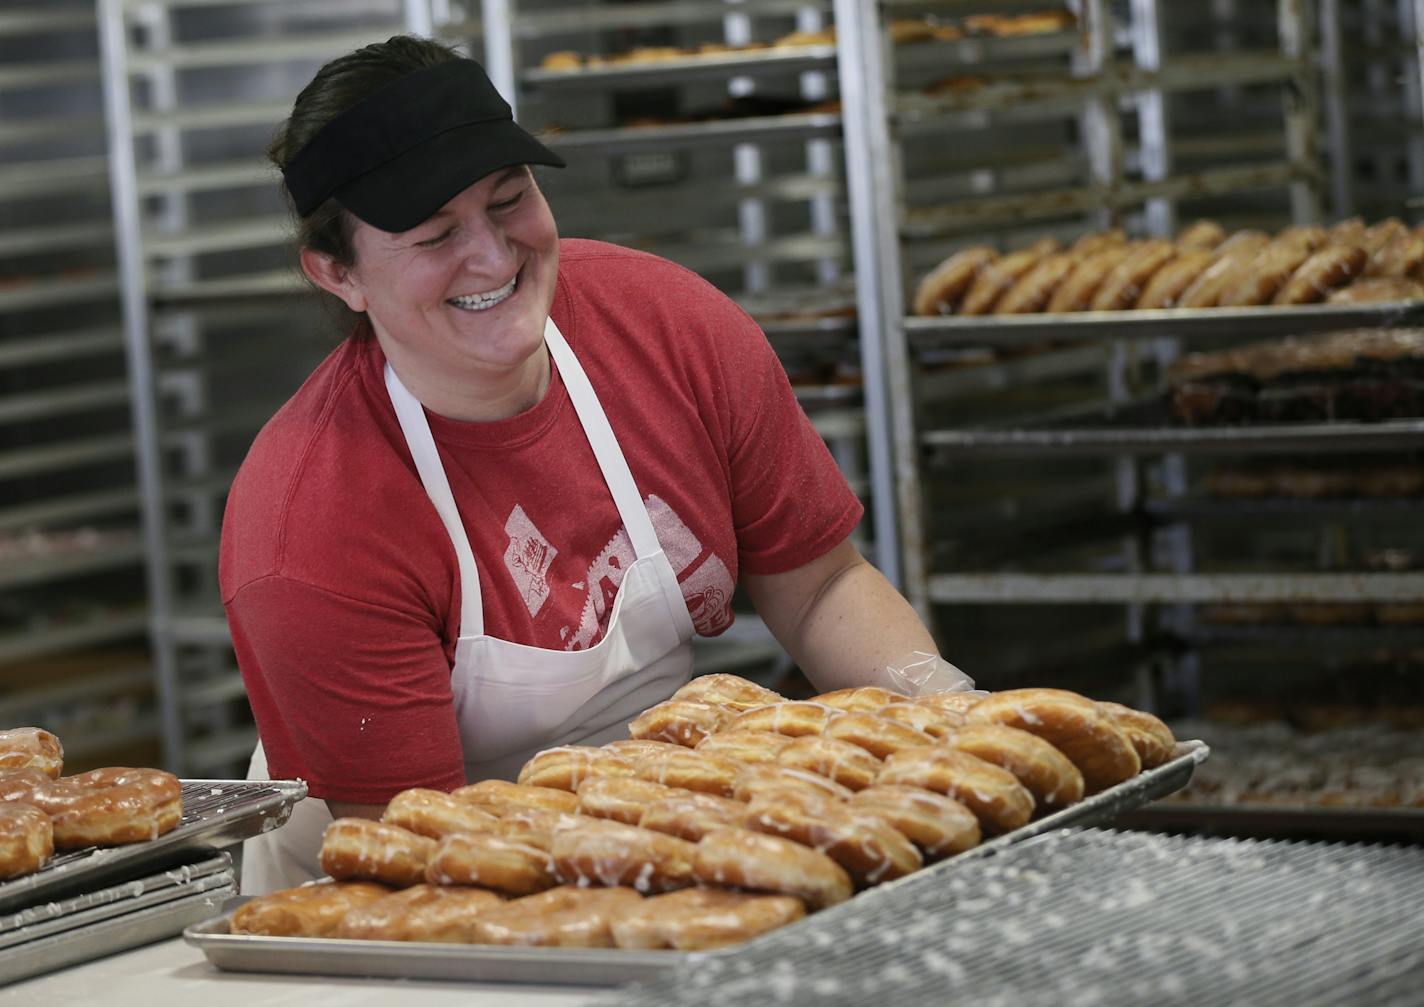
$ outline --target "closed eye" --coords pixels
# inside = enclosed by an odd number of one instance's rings
[[[453,228],[450,228],[436,236],[416,243],[418,247],[427,248],[437,247],[440,244],[453,233]]]
[[[521,190],[508,199],[490,204],[490,209],[494,211],[501,211],[511,209],[521,202],[527,190]]]

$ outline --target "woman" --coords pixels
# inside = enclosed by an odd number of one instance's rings
[[[332,61],[300,94],[271,151],[299,220],[300,260],[307,277],[362,319],[259,435],[231,489],[224,526],[220,580],[230,626],[261,739],[250,776],[306,779],[310,794],[287,826],[247,846],[243,890],[266,891],[315,877],[321,830],[333,814],[377,816],[393,794],[413,785],[449,789],[485,777],[512,777],[533,751],[563,743],[599,743],[625,734],[628,720],[690,679],[692,634],[717,635],[731,623],[730,596],[739,582],[773,633],[821,689],[881,681],[886,663],[934,646],[913,610],[847,540],[863,511],[795,401],[776,358],[752,320],[697,276],[661,259],[593,241],[562,241],[529,166],[563,163],[519,127],[478,64],[432,42],[401,36]]]

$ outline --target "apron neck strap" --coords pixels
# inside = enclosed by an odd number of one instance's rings
[[[624,456],[594,390],[578,360],[551,318],[545,323],[545,342],[560,374],[638,558],[655,554],[661,548],[643,501]],[[482,593],[474,557],[421,403],[405,387],[388,361],[383,369],[386,387],[423,485],[449,535],[456,553],[461,583],[461,637],[483,635]]]

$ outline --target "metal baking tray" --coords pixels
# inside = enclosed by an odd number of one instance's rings
[[[1261,804],[1214,805],[1168,802],[1156,807],[1133,810],[1118,822],[1124,827],[1159,829],[1200,829],[1237,834],[1305,834],[1316,836],[1424,839],[1424,808],[1396,807],[1357,807]]]
[[[92,847],[58,855],[39,871],[0,884],[0,912],[93,890],[111,882],[130,879],[142,871],[190,859],[191,852],[216,850],[281,826],[290,815],[292,806],[306,795],[306,784],[300,781],[258,781],[198,779],[182,781],[183,815],[177,828],[151,841],[115,847]]]
[[[143,878],[62,901],[43,905],[0,919],[0,985],[176,935],[189,925],[206,917],[236,893],[231,858],[224,852]]]
[[[684,55],[639,62],[628,61],[607,63],[567,70],[530,69],[521,74],[525,84],[537,86],[569,86],[587,88],[602,83],[621,83],[656,84],[675,83],[699,77],[724,78],[729,75],[755,73],[794,73],[831,68],[836,58],[836,46],[831,44],[794,47],[768,48],[710,54],[689,53]]]
[[[457,980],[576,984],[590,986],[614,985],[647,977],[690,960],[712,958],[734,953],[737,949],[703,952],[541,948],[234,935],[228,931],[233,904],[221,916],[187,928],[183,936],[218,968],[239,971]],[[1179,743],[1174,760],[1072,806],[889,885],[870,890],[874,893],[975,857],[992,855],[996,851],[1052,829],[1108,823],[1124,812],[1183,787],[1210,750],[1200,741]]]
[[[1418,449],[1424,445],[1424,419],[1280,423],[1231,426],[1183,426],[1174,422],[1160,397],[1112,407],[1082,409],[1045,416],[1041,422],[1021,421],[1019,426],[992,426],[924,431],[921,443],[941,454],[983,453],[1041,455],[1095,455],[1105,453],[1342,453]]]

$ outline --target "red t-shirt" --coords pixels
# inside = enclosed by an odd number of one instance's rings
[[[256,439],[228,494],[219,578],[236,652],[273,777],[304,777],[314,797],[376,804],[411,786],[452,787],[465,783],[449,679],[460,622],[460,584],[453,546],[416,472],[383,382],[384,357],[374,337],[356,335],[331,353]],[[652,256],[593,241],[564,240],[551,313],[596,390],[683,591],[698,634],[717,635],[732,623],[730,600],[739,573],[769,574],[795,569],[844,541],[863,510],[802,411],[765,336],[740,309],[694,273]],[[486,635],[542,648],[585,648],[600,640],[632,549],[556,367],[547,394],[536,406],[508,420],[467,424],[426,413],[480,571]]]

